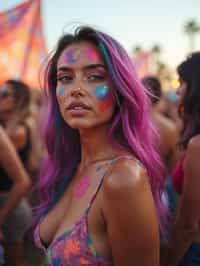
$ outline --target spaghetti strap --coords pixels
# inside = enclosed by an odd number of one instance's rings
[[[86,212],[87,214],[92,205],[102,185],[104,180],[104,178],[109,171],[111,170],[113,165],[118,161],[122,159],[126,159],[135,161],[139,163],[141,166],[142,164],[139,160],[132,156],[126,155],[121,155],[117,157],[111,160],[111,161],[103,174],[103,176],[101,178],[96,190],[91,199],[88,205],[88,207]]]

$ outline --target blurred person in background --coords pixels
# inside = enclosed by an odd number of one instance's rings
[[[39,167],[39,160],[37,154],[37,148],[38,140],[36,124],[35,117],[31,113],[31,93],[30,89],[27,85],[20,81],[16,80],[8,80],[3,84],[1,85],[0,92],[0,122],[2,126],[3,126],[15,147],[20,159],[28,173],[32,182],[36,175]],[[21,223],[25,216],[27,223],[31,224],[31,207],[29,203],[32,202],[32,198],[33,192],[27,194],[22,202],[26,202],[20,210],[18,216],[18,222]]]
[[[150,96],[152,104],[152,117],[160,138],[160,152],[164,163],[167,170],[167,174],[169,174],[175,165],[177,161],[178,151],[178,146],[179,134],[178,129],[175,123],[170,119],[169,119],[161,113],[159,104],[161,99],[163,95],[160,81],[159,80],[156,76],[148,76],[144,78],[143,78],[142,82],[146,88],[147,88],[150,93]]]
[[[30,179],[19,157],[13,144],[2,127],[0,127],[0,233],[1,237],[0,241],[3,245],[5,249],[5,266],[22,266],[23,245],[23,241],[24,235],[26,231],[30,225],[31,221],[31,211],[24,197],[29,190],[30,186]]]
[[[34,141],[34,146],[31,151],[31,165],[32,169],[31,173],[32,181],[33,188],[29,194],[29,202],[30,202],[32,206],[34,206],[38,204],[38,191],[36,185],[37,178],[41,163],[42,163],[46,156],[46,151],[44,143],[42,140],[41,131],[41,129],[43,122],[41,119],[41,110],[43,107],[43,103],[42,94],[41,90],[37,89],[38,90],[30,90],[31,95],[30,112],[29,122],[31,119],[32,123],[31,129],[32,133],[32,138]]]
[[[31,114],[31,95],[30,88],[25,84],[21,81],[15,80],[8,80],[1,86],[0,93],[0,122],[5,129],[7,133],[11,139],[25,167],[30,175],[31,176],[35,175],[38,169],[38,158],[36,149],[38,140],[36,137],[36,123],[34,115]]]
[[[177,70],[180,82],[180,87],[178,91],[179,101],[179,113],[183,123],[183,129],[181,133],[180,144],[183,148],[184,154],[180,161],[177,165],[172,175],[172,181],[174,188],[178,194],[179,198],[172,228],[171,236],[166,257],[163,258],[163,266],[195,266],[200,265],[200,159],[199,161],[200,155],[200,51],[190,56],[178,66]]]
[[[182,129],[182,121],[178,113],[178,101],[179,97],[176,92],[172,90],[164,93],[163,92],[163,96],[161,100],[160,109],[161,113],[166,117],[176,124],[176,127],[179,129],[179,135]]]

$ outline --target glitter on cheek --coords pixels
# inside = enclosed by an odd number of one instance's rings
[[[95,94],[98,100],[102,100],[101,101],[106,99],[109,95],[109,91],[108,86],[104,85],[102,86],[100,86],[96,87],[95,92]]]
[[[60,96],[63,96],[64,94],[64,90],[61,86],[59,89],[58,87],[58,92],[56,93]]]

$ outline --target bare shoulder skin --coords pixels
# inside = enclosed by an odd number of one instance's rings
[[[27,141],[27,129],[22,125],[18,125],[13,132],[10,133],[10,137],[14,145],[17,150],[24,147]]]
[[[146,172],[139,164],[132,160],[119,160],[113,168],[109,176],[105,179],[103,187],[103,213],[107,226],[108,237],[111,247],[113,257],[114,265],[119,266],[123,265],[130,266],[136,265],[145,266],[159,266],[159,228],[155,209],[151,191],[148,182],[148,178]]]
[[[200,147],[200,135],[192,138],[187,147],[186,154],[184,161],[184,178],[183,191],[181,195],[179,205],[177,209],[177,213],[173,229],[172,235],[172,239],[170,247],[171,248],[168,252],[168,256],[165,265],[169,266],[173,266],[178,264],[190,246],[192,242],[196,242],[200,243],[200,231],[199,227],[200,221],[200,214],[199,210],[200,202],[200,195],[199,191],[200,183],[200,165],[199,161]]]

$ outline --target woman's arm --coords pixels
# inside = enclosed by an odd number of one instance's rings
[[[183,190],[178,207],[177,208],[176,216],[171,235],[171,239],[167,253],[167,257],[164,265],[169,266],[177,266],[180,261],[184,256],[191,244],[194,240],[196,235],[200,232],[199,223],[200,225],[200,213],[199,209],[200,203],[200,194],[199,190],[200,186],[200,163],[199,159],[200,153],[200,140],[196,137],[190,141],[187,149],[186,154],[184,161],[184,179]]]
[[[105,179],[103,189],[103,213],[107,226],[108,237],[111,247],[114,264],[116,266],[120,266],[124,265],[129,266],[137,265],[144,266],[159,266],[159,228],[153,200],[146,173],[142,167],[134,161],[120,160],[114,167],[111,174]]]
[[[12,143],[7,135],[1,127],[0,128],[0,163],[1,167],[5,170],[8,176],[12,179],[13,183],[11,190],[8,192],[7,199],[4,205],[1,209],[0,214],[0,225],[2,225],[8,215],[19,202],[24,195],[26,194],[30,187],[30,181],[29,177],[22,164],[20,160]]]
[[[8,133],[9,137],[11,140],[13,144],[16,149],[17,150],[23,148],[26,144],[28,139],[28,135],[27,128],[23,125],[19,125],[17,126],[10,132],[5,131]]]

